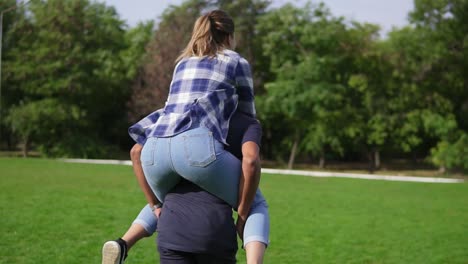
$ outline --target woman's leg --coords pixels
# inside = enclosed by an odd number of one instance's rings
[[[104,245],[102,251],[102,264],[113,263],[122,263],[131,247],[140,240],[145,237],[151,236],[156,230],[157,226],[157,219],[148,204],[141,211],[130,227],[122,237],[116,240],[111,241],[107,241]]]
[[[245,247],[247,263],[250,264],[262,264],[264,255],[266,249],[266,245],[264,243],[256,241],[250,241]]]
[[[197,128],[182,134],[178,137],[174,137],[171,143],[171,154],[175,170],[184,178],[198,185],[209,192],[217,196],[230,204],[233,208],[237,208],[239,181],[241,174],[241,162],[234,156],[230,153],[224,150],[223,145],[212,138],[210,132],[203,128]],[[247,255],[248,263],[261,263],[265,249],[269,242],[269,230],[270,226],[268,210],[268,206],[261,192],[257,190],[256,194],[245,225],[243,237]]]
[[[230,204],[235,209],[237,210],[239,181],[241,173],[241,162],[233,155],[224,149],[223,145],[212,137],[212,133],[205,128],[201,127],[187,131],[172,138],[171,145],[171,156],[175,171],[182,177],[192,182]]]
[[[126,233],[122,236],[122,239],[126,242],[127,246],[127,250],[129,251],[133,245],[137,243],[140,240],[151,235],[146,230],[142,225],[133,223],[129,228]]]
[[[122,239],[126,241],[129,249],[139,240],[145,237],[150,236],[156,232],[157,224],[157,219],[154,213],[151,209],[149,205],[146,205],[140,212],[139,214],[122,238]]]
[[[141,161],[143,172],[148,183],[159,201],[163,202],[166,195],[171,189],[177,185],[181,178],[173,169],[170,154],[170,148],[171,138],[149,138],[143,147],[141,154]]]
[[[269,233],[270,223],[269,219],[268,206],[263,196],[258,189],[246,222],[243,236],[244,240],[243,241],[244,247],[246,251],[247,263],[250,264],[263,263],[263,259],[264,253],[266,248],[269,243]]]
[[[269,233],[270,223],[269,219],[268,206],[260,190],[257,190],[257,192],[246,222],[243,236],[244,242],[244,246],[248,243],[252,241],[258,241],[263,243],[268,246],[269,242]]]

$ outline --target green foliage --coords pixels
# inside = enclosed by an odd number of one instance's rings
[[[266,93],[258,100],[262,101],[259,112],[262,119],[269,116],[276,115],[283,122],[265,122],[271,126],[283,126],[285,121],[290,124],[288,133],[295,136],[286,139],[290,141],[298,142],[301,149],[315,153],[321,153],[327,145],[340,152],[342,150],[337,127],[338,123],[344,118],[345,113],[340,110],[343,100],[343,77],[339,67],[344,59],[339,44],[345,27],[341,19],[336,19],[330,16],[329,11],[322,5],[300,9],[288,4],[281,8],[273,11],[261,18],[259,26],[259,30],[264,33],[262,39],[264,55],[269,57],[271,61],[270,69],[277,77],[265,85]]]
[[[423,45],[418,53],[425,55],[419,58],[420,62],[420,71],[418,75],[421,84],[426,90],[436,93],[450,101],[458,124],[463,131],[468,131],[468,109],[467,105],[468,97],[468,60],[466,59],[468,56],[467,34],[468,30],[468,1],[464,0],[455,1],[447,0],[415,0],[415,9],[410,15],[411,20],[416,26],[417,31],[421,34],[420,40]]]
[[[465,167],[466,162],[462,162],[457,156],[463,146],[463,137],[453,136],[465,134],[468,129],[466,101],[468,103],[467,74],[468,66],[466,59],[468,49],[465,42],[467,29],[467,19],[468,1],[432,0],[415,0],[415,10],[410,14],[411,22],[416,26],[412,28],[406,28],[391,33],[388,43],[393,49],[392,63],[394,67],[393,76],[396,84],[401,86],[398,105],[399,111],[406,113],[407,124],[401,129],[396,129],[396,133],[400,134],[401,142],[405,150],[409,151],[417,145],[434,138],[439,142],[431,152],[431,159],[434,164],[444,168]],[[461,129],[460,133],[454,131]]]
[[[81,0],[67,1],[49,0],[51,1],[33,1],[22,11],[26,14],[13,25],[8,33],[14,36],[14,45],[10,49],[4,65],[4,75],[9,85],[7,91],[21,95],[21,101],[14,103],[9,119],[14,131],[21,131],[23,139],[32,131],[38,131],[42,134],[49,133],[49,136],[35,136],[30,138],[45,154],[95,157],[102,154],[98,146],[107,141],[118,142],[126,128],[125,105],[128,96],[131,71],[127,72],[127,66],[121,56],[127,47],[122,22],[113,8],[107,7],[103,4]],[[80,141],[91,146],[76,149],[68,143]],[[30,116],[38,116],[37,122],[29,123]],[[43,106],[39,114],[30,113]],[[47,116],[48,123],[42,120]]]
[[[302,150],[324,158],[326,150],[343,156],[346,142],[351,140],[356,147],[382,145],[387,142],[390,128],[386,126],[388,117],[386,100],[393,91],[387,88],[385,75],[389,69],[389,65],[385,61],[379,47],[375,43],[378,27],[371,25],[354,23],[349,29],[342,18],[333,17],[328,9],[322,4],[316,6],[310,4],[300,9],[288,4],[266,15],[261,19],[260,30],[265,33],[262,40],[265,53],[271,58],[271,69],[276,78],[271,82],[266,84],[266,92],[262,111],[267,113],[271,111],[280,112],[283,119],[288,119],[293,125],[291,135],[300,134]]]
[[[379,166],[379,155],[390,158],[425,158],[437,166],[448,168],[465,168],[467,163],[458,157],[465,145],[464,135],[468,132],[468,41],[468,0],[415,0],[414,10],[409,14],[411,26],[393,30],[385,39],[379,38],[379,26],[366,23],[359,23],[335,16],[324,4],[309,3],[301,7],[289,4],[272,9],[268,0],[188,0],[177,6],[170,6],[162,15],[158,24],[150,21],[128,29],[113,9],[99,2],[84,0],[32,1],[27,5],[4,14],[1,128],[2,146],[14,147],[20,140],[26,153],[30,147],[39,149],[43,154],[54,156],[108,157],[120,148],[128,148],[130,141],[126,133],[128,125],[164,104],[172,76],[174,61],[189,39],[195,19],[207,10],[220,7],[232,15],[236,24],[237,50],[252,63],[258,115],[264,128],[262,150],[265,159],[285,160],[289,155],[291,167],[296,156],[304,160],[320,160],[322,166],[326,159],[361,161],[368,158],[370,171]],[[2,0],[0,6],[15,6],[14,0]]]
[[[458,128],[466,129],[467,76],[466,57],[466,19],[467,1],[415,1],[416,9],[410,15],[415,26],[394,30],[385,41],[378,38],[379,26],[354,22],[348,23],[342,18],[334,17],[323,4],[318,5],[308,4],[302,8],[287,5],[269,12],[261,18],[259,28],[264,55],[269,58],[272,77],[266,84],[266,93],[259,98],[260,116],[266,129],[272,131],[268,141],[283,142],[277,149],[285,155],[284,145],[293,147],[300,137],[300,153],[323,157],[325,151],[333,155],[347,155],[351,153],[362,153],[371,160],[371,168],[379,165],[374,157],[382,151],[412,152],[419,148],[424,148],[426,152],[437,142],[445,139]]]
[[[440,141],[435,148],[431,149],[431,161],[435,164],[444,169],[463,169],[464,171],[468,171],[468,134],[460,131],[459,136],[456,140],[452,142],[445,140]]]
[[[55,99],[44,99],[42,100],[35,101],[28,103],[24,103],[11,108],[7,120],[14,132],[20,135],[25,140],[29,138],[32,139],[45,139],[48,137],[57,137],[60,132],[60,127],[67,126],[66,122],[78,122],[82,114],[77,106],[66,105]],[[36,128],[41,127],[41,130]]]
[[[151,40],[154,28],[154,21],[140,22],[136,27],[128,29],[125,33],[125,38],[127,43],[129,47],[123,51],[121,56],[124,64],[127,71],[126,75],[128,79],[133,80],[138,74],[140,69],[145,62],[146,64],[145,57],[146,48],[150,40]]]

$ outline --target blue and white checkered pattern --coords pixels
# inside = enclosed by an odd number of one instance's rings
[[[218,54],[215,58],[202,57],[193,57],[182,59],[176,66],[170,88],[169,95],[164,108],[157,110],[130,127],[129,134],[136,142],[143,145],[148,137],[169,137],[185,131],[191,128],[193,122],[197,122],[212,131],[215,138],[225,144],[229,126],[229,121],[232,115],[236,110],[255,117],[253,82],[249,63],[236,52],[229,50],[224,50],[222,54]]]

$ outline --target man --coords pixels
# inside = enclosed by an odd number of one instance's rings
[[[163,234],[162,239],[164,252],[168,253],[167,249],[177,251],[204,254],[208,256],[219,251],[204,251],[203,246],[197,247],[191,245],[204,245],[205,249],[210,248],[214,244],[209,241],[227,240],[231,241],[229,237],[232,220],[231,206],[227,211],[226,203],[195,185],[185,181],[171,190],[171,206],[165,200],[165,208],[169,206],[171,215],[162,214],[162,218],[168,218],[166,222],[170,226],[162,227],[155,217],[160,214],[159,202],[151,192],[143,173],[140,158],[142,146],[136,143],[131,152],[131,157],[135,174],[142,189],[147,189],[149,205],[147,205],[121,239],[105,242],[103,249],[103,264],[114,264],[123,263],[128,250],[140,239],[156,232],[156,222],[159,230],[164,228],[168,238],[178,241],[166,241]],[[227,141],[231,144],[225,148],[241,160],[243,175],[240,180],[239,193],[239,204],[237,228],[239,235],[244,241],[248,263],[262,263],[265,250],[268,243],[269,222],[266,202],[259,191],[256,192],[260,178],[260,172],[259,149],[261,137],[261,127],[258,121],[245,115],[237,113],[231,118],[231,124]],[[261,225],[256,225],[244,235],[244,227],[248,213],[255,214],[255,219],[260,221]],[[199,240],[199,242],[192,242],[182,245],[176,245],[181,241],[187,238],[189,234],[193,235],[193,241]],[[230,242],[222,246],[230,252],[232,246]],[[191,232],[198,229],[205,229],[209,225],[208,232]],[[222,231],[211,233],[211,231],[216,230],[215,225]],[[170,224],[181,220],[176,226]],[[255,196],[259,196],[256,202],[253,202]],[[189,206],[194,200],[199,202]],[[198,263],[196,262],[180,262],[184,263]],[[225,261],[230,261],[228,256]],[[183,231],[188,228],[189,232]],[[179,214],[183,218],[178,218]],[[217,263],[222,263],[219,259]]]
[[[161,264],[224,264],[236,263],[237,242],[236,235],[236,229],[232,215],[232,208],[226,202],[202,189],[196,185],[183,179],[166,197],[158,222],[158,234],[157,241]]]

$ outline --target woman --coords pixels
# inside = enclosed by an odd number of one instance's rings
[[[165,195],[183,178],[194,183],[223,200],[236,209],[243,220],[247,217],[244,233],[249,233],[250,229],[262,230],[261,234],[249,237],[250,241],[244,236],[244,243],[248,251],[250,242],[263,244],[263,251],[268,242],[268,229],[265,222],[249,224],[250,207],[255,196],[256,204],[262,204],[258,200],[264,201],[263,195],[256,191],[258,184],[247,183],[239,184],[242,173],[240,161],[225,149],[230,119],[236,110],[254,118],[255,112],[252,78],[248,62],[237,53],[233,51],[235,44],[233,20],[222,10],[215,10],[198,18],[195,24],[191,39],[179,58],[174,73],[165,107],[155,112],[130,128],[129,133],[138,144],[142,145],[141,162],[146,181],[153,192],[150,192],[139,179],[149,203],[160,208],[159,202],[152,197],[154,193],[159,201],[164,201]],[[250,233],[260,234],[254,230]]]
[[[238,232],[240,237],[245,237],[244,244],[246,251],[247,263],[262,263],[266,243],[260,242],[264,240],[268,242],[268,238],[257,239],[268,233],[269,226],[268,211],[266,202],[261,196],[261,192],[257,192],[257,199],[252,203],[253,194],[248,192],[248,190],[255,190],[254,187],[248,187],[249,183],[257,187],[260,179],[259,170],[260,166],[259,155],[259,149],[261,141],[261,127],[259,122],[255,119],[240,113],[236,112],[231,119],[227,141],[230,145],[226,149],[238,158],[242,162],[243,177],[241,180],[240,192],[239,197],[242,204],[251,204],[251,206],[248,210],[249,214],[246,233],[243,230],[247,215],[239,215],[237,223]],[[114,241],[109,241],[104,244],[103,251],[103,260],[102,264],[111,264],[122,263],[126,256],[127,252],[137,241],[154,233],[159,225],[157,217],[162,213],[158,207],[153,213],[151,210],[152,206],[146,205],[142,210],[125,234],[120,238]],[[139,178],[144,179],[140,161],[141,145],[135,144],[131,152],[131,157],[135,174]],[[165,241],[177,246],[178,249],[184,249],[189,252],[197,250],[186,243],[182,244],[177,244],[173,241]],[[164,238],[169,236],[158,236],[158,245],[160,239],[164,242]],[[158,202],[154,197],[150,204],[154,204]],[[190,215],[191,221],[195,221],[196,216]],[[198,238],[198,244],[202,244],[203,238]],[[177,235],[173,234],[170,236],[177,240]],[[187,228],[191,228],[190,224],[183,224]],[[181,232],[186,233],[185,229],[179,228]],[[187,211],[184,215],[190,214]],[[226,237],[225,241],[230,241]],[[216,236],[212,239],[216,240]]]

